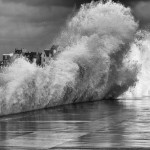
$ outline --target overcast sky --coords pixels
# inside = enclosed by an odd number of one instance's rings
[[[25,48],[31,50],[37,51],[46,48],[57,34],[58,34],[61,28],[65,23],[67,18],[72,12],[74,8],[75,4],[73,0],[0,0],[0,55],[14,51],[15,48]]]
[[[15,48],[25,48],[31,51],[40,51],[43,49],[48,47],[53,40],[59,33],[62,27],[64,26],[67,19],[72,13],[74,9],[79,7],[81,3],[89,2],[92,0],[0,0],[0,54],[13,52]],[[149,24],[150,20],[150,1],[148,0],[121,0],[125,5],[133,7],[133,13],[137,18],[141,20],[141,25],[145,25]]]

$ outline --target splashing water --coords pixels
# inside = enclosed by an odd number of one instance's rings
[[[84,101],[92,101],[104,99],[116,98],[121,95],[131,95],[134,93],[143,93],[143,88],[147,85],[147,81],[150,78],[147,73],[150,61],[148,60],[149,46],[148,34],[144,35],[140,40],[138,35],[139,31],[137,31],[138,25],[131,14],[130,9],[123,6],[123,5],[109,1],[105,3],[99,2],[82,5],[79,11],[67,24],[65,28],[55,42],[59,45],[61,52],[54,61],[53,59],[46,67],[42,68],[28,62],[22,58],[17,59],[12,65],[6,68],[0,75],[0,115],[16,113],[49,107],[59,105]],[[134,92],[130,90],[134,88]]]
[[[130,52],[127,59],[133,62],[136,62],[137,67],[139,68],[138,71],[137,77],[137,81],[134,88],[132,87],[126,92],[121,96],[125,97],[135,97],[133,98],[141,97],[150,96],[150,87],[149,89],[150,81],[150,68],[149,70],[150,62],[150,58],[149,60],[150,52],[150,33],[147,31],[138,31],[136,35],[136,37],[134,43],[131,44]]]

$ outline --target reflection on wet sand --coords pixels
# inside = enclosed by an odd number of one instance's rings
[[[4,117],[0,118],[0,149],[20,149],[45,149],[49,148],[58,149],[71,149],[75,148],[80,149],[100,148],[135,147],[150,147],[150,118],[149,120],[150,112],[150,101],[148,98],[141,100],[129,100],[107,101],[103,101],[87,103],[81,103],[79,104],[62,106],[54,108],[36,111],[22,114]]]

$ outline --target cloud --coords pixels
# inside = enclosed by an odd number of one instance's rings
[[[138,3],[134,3],[133,6],[134,13],[137,18],[144,22],[149,22],[150,20],[150,1],[139,1]]]
[[[35,6],[33,7],[40,6],[45,6],[43,7],[47,6],[46,7],[54,5],[52,6],[59,6],[72,7],[74,5],[75,1],[76,0],[2,0],[3,3],[16,3],[16,4],[20,3],[25,4],[29,6]]]
[[[22,47],[26,48],[30,50],[37,50],[37,49],[41,50],[45,48],[46,48],[59,32],[61,28],[65,23],[67,18],[72,12],[74,4],[70,2],[67,1],[69,0],[0,0],[0,55],[2,55],[2,53],[8,53],[13,51],[15,47]]]

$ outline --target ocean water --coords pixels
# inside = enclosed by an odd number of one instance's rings
[[[140,99],[116,100],[91,102],[76,104],[59,106],[54,108],[46,109],[19,114],[15,115],[5,116],[0,118],[0,148],[4,150],[13,149],[13,150],[20,149],[47,149],[51,148],[56,149],[86,149],[115,148],[113,149],[122,148],[129,148],[127,149],[135,148],[142,149],[150,147],[150,111],[149,107],[150,103],[150,99],[145,97],[146,98]]]

